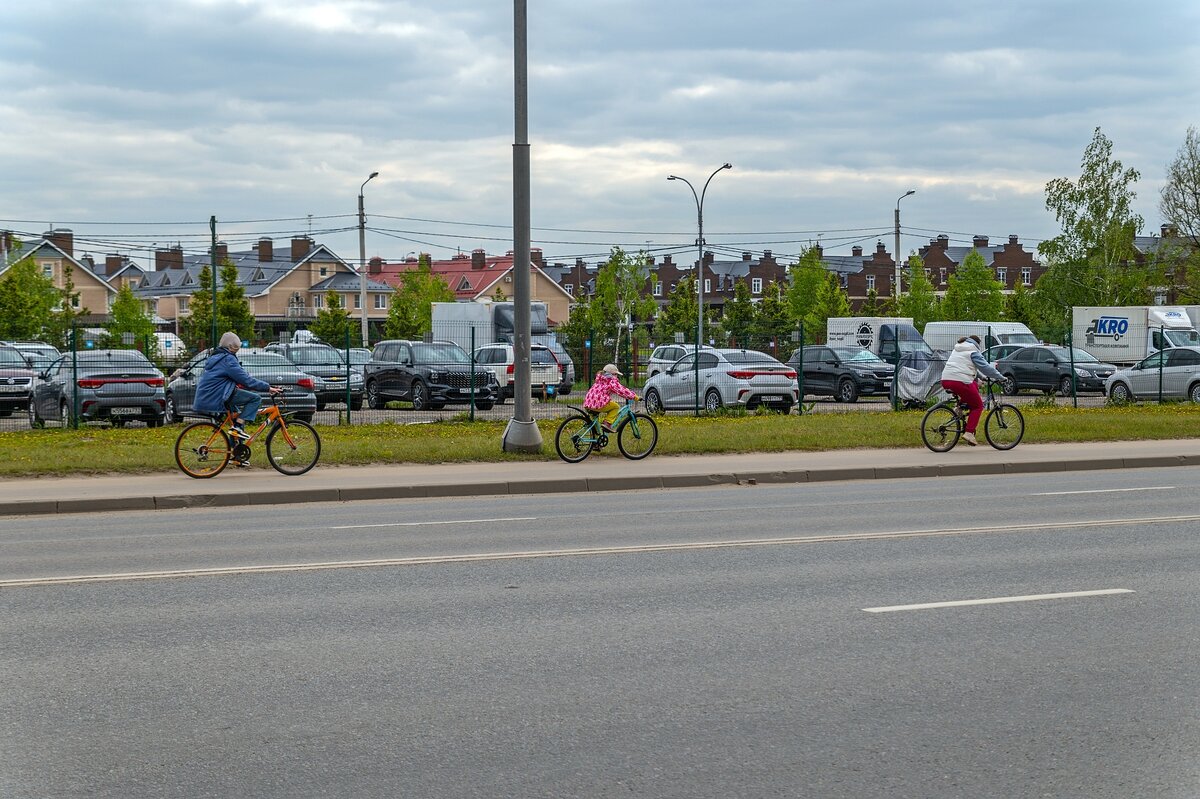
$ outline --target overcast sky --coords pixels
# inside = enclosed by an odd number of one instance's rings
[[[1200,4],[1192,0],[1052,0],[869,2],[862,0],[528,0],[533,242],[552,260],[599,259],[613,244],[692,259],[697,207],[686,185],[665,180],[673,172],[701,184],[724,161],[734,166],[713,178],[704,205],[705,237],[720,253],[769,250],[790,258],[818,239],[831,254],[893,245],[893,211],[901,194],[903,253],[944,232],[957,242],[1016,234],[1031,248],[1060,230],[1044,206],[1044,185],[1057,176],[1078,177],[1081,156],[1097,126],[1113,141],[1117,159],[1141,172],[1137,205],[1148,234],[1159,230],[1157,200],[1165,168],[1200,117]],[[39,235],[50,224],[75,230],[78,251],[103,252],[181,243],[189,251],[207,247],[209,216],[217,216],[219,236],[235,249],[264,235],[282,239],[309,231],[353,264],[358,260],[356,205],[360,184],[372,170],[381,174],[366,187],[367,255],[397,260],[416,250],[442,257],[479,247],[500,254],[512,248],[513,6],[504,0],[13,0],[0,7],[0,227]]]

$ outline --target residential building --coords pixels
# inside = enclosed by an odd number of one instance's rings
[[[92,258],[85,253],[75,257],[73,230],[60,228],[45,232],[40,238],[16,245],[13,234],[8,231],[0,231],[0,276],[13,264],[30,257],[41,273],[52,280],[57,288],[64,288],[69,266],[71,280],[78,295],[77,309],[86,309],[95,317],[106,316],[118,289],[108,283],[98,271]],[[93,321],[85,317],[82,321]]]

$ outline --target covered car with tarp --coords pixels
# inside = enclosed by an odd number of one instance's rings
[[[900,408],[925,408],[931,399],[940,399],[950,395],[941,388],[941,377],[949,352],[940,350],[930,352],[912,351],[902,354],[895,370],[892,386],[892,397],[894,405],[897,400]]]

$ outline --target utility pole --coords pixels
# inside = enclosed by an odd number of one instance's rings
[[[915,193],[915,190],[910,190],[897,199],[894,218],[895,248],[894,256],[895,264],[894,295],[896,303],[896,313],[899,314],[899,304],[901,293],[901,263],[900,240],[900,217],[899,204],[901,200]]]

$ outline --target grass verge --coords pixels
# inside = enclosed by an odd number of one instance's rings
[[[700,417],[677,415],[659,417],[660,440],[655,455],[667,455],[921,447],[918,429],[922,411],[880,412],[855,411],[797,416],[759,415]],[[323,442],[322,466],[393,463],[496,462],[557,459],[552,440],[559,420],[538,422],[545,443],[541,453],[518,455],[500,451],[505,422],[442,422],[414,425],[383,424],[318,427]],[[174,470],[173,448],[180,426],[154,428],[0,431],[0,477],[105,473],[144,473]],[[1172,404],[1078,409],[1067,407],[1023,407],[1026,420],[1024,443],[1147,440],[1200,437],[1200,404]],[[598,457],[620,457],[614,444]],[[255,461],[264,461],[261,444],[255,446]]]

